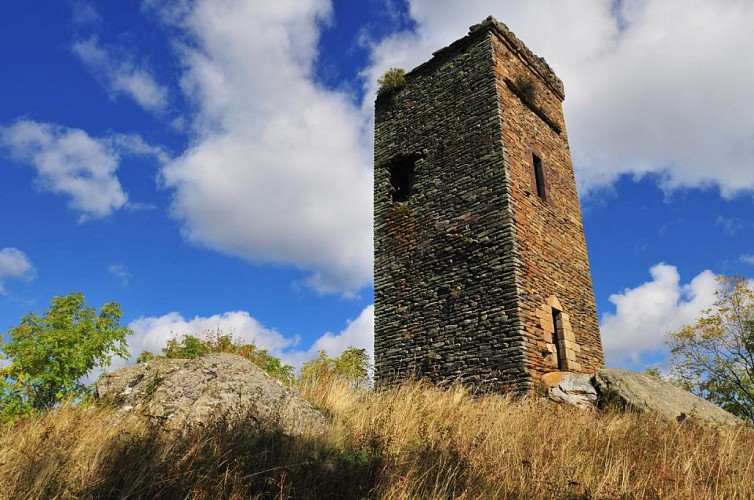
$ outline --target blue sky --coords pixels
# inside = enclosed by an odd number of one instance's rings
[[[278,0],[233,0],[110,2],[13,0],[4,4],[0,28],[0,58],[6,67],[0,85],[0,330],[8,330],[28,311],[44,311],[52,296],[81,290],[93,306],[116,300],[124,310],[124,323],[134,328],[133,351],[157,350],[172,336],[222,327],[298,365],[324,347],[334,355],[350,344],[372,349],[371,215],[372,109],[376,78],[390,67],[413,68],[490,14],[509,25],[538,55],[545,57],[564,81],[566,121],[581,195],[585,228],[608,365],[637,369],[665,365],[664,333],[692,320],[713,301],[715,273],[754,275],[754,98],[754,4],[746,0],[465,0]]]

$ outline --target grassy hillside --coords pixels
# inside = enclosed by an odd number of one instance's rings
[[[674,424],[635,414],[583,412],[534,400],[515,400],[499,396],[473,397],[460,388],[445,392],[417,383],[381,393],[357,391],[335,383],[305,388],[306,396],[332,418],[325,435],[288,438],[273,430],[258,435],[247,432],[243,424],[230,426],[225,423],[175,439],[160,436],[138,420],[101,407],[62,408],[43,418],[26,420],[0,434],[0,498],[138,497],[163,498],[550,498],[751,498],[754,491],[754,432],[751,428],[701,429],[688,423]]]

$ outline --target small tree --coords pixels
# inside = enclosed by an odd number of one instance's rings
[[[696,322],[670,334],[668,342],[671,351],[672,375],[675,380],[692,392],[717,404],[731,413],[754,422],[754,290],[744,278],[719,276],[718,280],[719,286],[714,307],[705,311]]]
[[[85,305],[85,296],[80,293],[71,293],[64,296],[53,297],[49,308],[41,318],[33,312],[23,317],[20,324],[6,332],[8,339],[0,344],[4,357],[10,360],[10,364],[0,370],[0,414],[7,420],[21,414],[50,409],[66,398],[77,398],[88,394],[88,388],[79,381],[96,367],[108,367],[114,355],[128,357],[126,336],[132,333],[130,329],[120,326],[121,310],[117,303],[107,303],[98,310]]]
[[[305,382],[311,382],[317,380],[330,380],[334,378],[339,378],[357,386],[367,385],[368,379],[369,357],[365,349],[359,349],[350,345],[339,357],[334,358],[330,358],[324,350],[320,351],[318,357],[305,363],[302,368],[301,380]]]

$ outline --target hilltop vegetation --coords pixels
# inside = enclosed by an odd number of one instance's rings
[[[745,425],[713,429],[699,427],[691,421],[667,422],[647,414],[622,413],[616,410],[584,411],[529,397],[515,398],[498,395],[474,395],[459,387],[443,390],[414,381],[389,390],[373,391],[367,385],[367,354],[353,347],[334,359],[323,352],[303,366],[301,376],[295,377],[292,368],[267,352],[219,331],[205,332],[204,339],[188,334],[170,341],[160,354],[141,354],[141,362],[155,357],[191,358],[214,351],[242,355],[287,384],[298,388],[327,418],[326,430],[293,437],[276,428],[259,428],[254,422],[219,420],[212,426],[187,429],[183,436],[162,432],[144,419],[92,400],[78,378],[96,365],[107,365],[112,354],[124,352],[127,330],[119,325],[120,308],[108,303],[99,310],[85,306],[82,294],[54,298],[45,316],[28,315],[1,346],[11,362],[0,371],[0,498],[419,498],[627,498],[750,498],[754,487],[754,428]],[[697,368],[691,389],[751,419],[749,356],[754,350],[754,295],[748,283],[735,279],[721,289],[716,311],[707,311],[699,322],[671,335],[674,357],[682,356],[681,368]],[[694,364],[694,355],[716,363],[705,365]],[[726,377],[732,376],[744,381],[731,387]]]
[[[92,388],[81,381],[96,367],[107,368],[115,355],[126,359],[130,356],[126,338],[134,332],[120,325],[122,314],[120,306],[112,301],[98,309],[87,305],[83,293],[73,292],[66,295],[53,297],[48,308],[42,316],[32,312],[22,318],[19,325],[12,328],[0,338],[0,377],[0,426],[11,424],[23,416],[39,415],[66,402],[85,403],[92,397]],[[232,332],[218,330],[204,330],[202,338],[191,334],[184,334],[168,340],[160,355],[145,351],[137,357],[137,364],[155,358],[192,359],[207,353],[231,353],[248,359],[271,376],[290,386],[296,379],[294,367],[253,344],[234,337]],[[325,379],[336,377],[346,380],[353,385],[366,385],[369,357],[364,349],[349,347],[340,356],[332,358],[322,350],[317,358],[304,363],[299,383],[307,383],[314,378]]]
[[[60,407],[43,416],[27,417],[0,435],[0,496],[4,498],[72,497],[227,498],[705,498],[749,498],[754,488],[754,433],[750,427],[733,427],[716,430],[661,421],[646,415],[588,412],[553,405],[543,400],[506,398],[497,395],[474,397],[461,388],[445,391],[422,384],[408,384],[390,391],[369,391],[332,377],[327,382],[304,384],[305,395],[330,419],[324,434],[289,437],[274,429],[252,434],[248,426],[221,421],[211,428],[193,430],[178,438],[159,434],[142,421],[102,406]]]

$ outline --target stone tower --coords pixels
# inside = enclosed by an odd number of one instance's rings
[[[427,378],[442,385],[458,381],[484,391],[526,391],[541,374],[552,371],[591,372],[604,366],[604,361],[579,203],[562,111],[563,84],[544,60],[533,54],[506,26],[491,17],[471,28],[468,35],[434,54],[430,60],[406,74],[404,82],[381,91],[376,102],[374,191],[375,285],[375,382],[388,385],[408,377]]]

